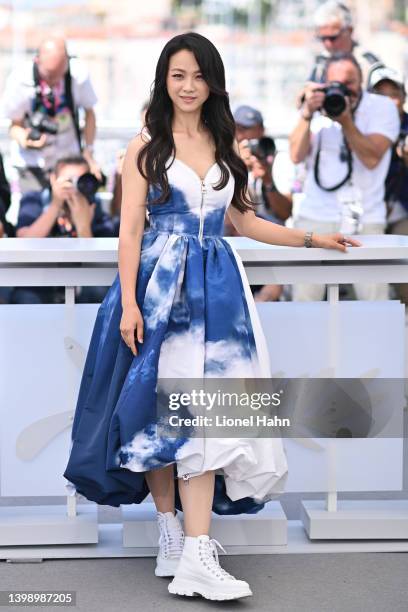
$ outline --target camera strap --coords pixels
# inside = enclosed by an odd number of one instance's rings
[[[330,192],[335,191],[341,187],[351,178],[353,170],[353,164],[352,153],[350,149],[346,140],[343,134],[342,154],[344,151],[344,160],[347,164],[347,172],[344,178],[338,183],[330,187],[323,186],[320,180],[319,173],[320,159],[322,136],[321,130],[318,134],[318,139],[317,150],[314,163],[314,178],[316,183],[319,187],[325,191]]]
[[[65,100],[72,117],[74,128],[80,151],[82,151],[81,133],[79,125],[79,121],[78,110],[74,102],[72,91],[72,79],[70,69],[69,56],[68,61],[68,69],[64,76],[64,84]],[[33,75],[35,94],[33,109],[34,112],[39,109],[43,105],[41,85],[40,84],[40,76],[37,62],[33,61]]]
[[[344,179],[337,184],[331,187],[325,187],[321,184],[319,176],[319,169],[322,134],[321,130],[318,134],[318,140],[317,151],[314,164],[314,178],[317,185],[325,191],[332,192],[340,188],[352,177],[353,169],[353,162],[352,153],[343,132],[342,135],[343,142],[341,148],[340,159],[347,162],[347,173]],[[363,93],[361,90],[355,107],[350,111],[354,120],[356,112],[362,100]]]
[[[80,132],[79,122],[78,109],[75,104],[72,93],[72,81],[70,69],[68,63],[68,69],[65,75],[65,93],[67,105],[71,113],[75,130],[80,151],[82,152],[81,131]]]
[[[33,75],[34,89],[35,95],[32,106],[32,111],[35,112],[39,110],[43,105],[42,91],[40,83],[40,77],[37,63],[35,60],[33,63]],[[48,113],[48,108],[47,111]]]

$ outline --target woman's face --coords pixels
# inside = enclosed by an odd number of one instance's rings
[[[193,112],[200,108],[209,96],[209,88],[202,75],[194,55],[191,51],[185,50],[181,50],[171,56],[168,71],[166,83],[168,93],[176,109],[183,112]]]

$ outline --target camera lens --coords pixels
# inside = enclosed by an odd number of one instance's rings
[[[276,146],[274,141],[271,137],[265,136],[258,139],[253,139],[249,140],[249,147],[252,155],[253,155],[259,159],[265,159],[270,156],[274,155],[276,151]]]
[[[77,184],[76,186],[79,192],[83,195],[90,201],[93,199],[99,187],[99,182],[97,178],[91,173],[87,172],[78,178]]]
[[[349,93],[346,87],[341,83],[336,83],[332,82],[334,83],[329,84],[325,91],[326,95],[323,103],[323,107],[326,112],[328,116],[334,117],[339,116],[346,108],[346,96]]]
[[[342,95],[333,93],[330,96],[326,96],[323,106],[329,116],[335,117],[340,115],[346,108],[346,103],[345,99]]]

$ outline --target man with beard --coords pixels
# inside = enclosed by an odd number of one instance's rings
[[[329,58],[325,75],[325,84],[308,83],[305,89],[305,97],[297,124],[290,136],[290,155],[294,163],[306,162],[307,172],[303,193],[294,225],[315,232],[338,232],[368,234],[384,234],[386,223],[386,208],[384,196],[384,185],[390,161],[392,145],[398,137],[400,121],[396,107],[389,99],[363,90],[361,69],[354,56],[348,53],[338,53]],[[313,301],[324,299],[324,285],[295,285],[292,293],[295,300]],[[388,285],[355,285],[357,299],[388,299]],[[335,88],[335,95],[329,93],[328,87]]]

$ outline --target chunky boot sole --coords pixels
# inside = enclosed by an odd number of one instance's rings
[[[198,582],[196,584],[194,581],[190,580],[177,579],[168,584],[168,591],[173,594],[191,597],[198,595],[200,595],[204,598],[211,600],[217,600],[219,601],[236,599],[253,595],[252,591],[249,588],[237,589],[235,593],[229,592],[213,591],[210,587],[208,591],[206,586]]]
[[[177,568],[179,563],[179,559],[164,559],[160,558],[156,560],[155,575],[159,577],[174,577]]]

